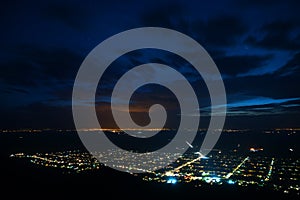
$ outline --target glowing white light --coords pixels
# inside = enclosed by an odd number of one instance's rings
[[[177,179],[173,178],[171,178],[167,180],[167,183],[172,184],[176,184],[177,183]]]

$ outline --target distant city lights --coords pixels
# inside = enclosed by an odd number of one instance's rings
[[[256,148],[252,147],[248,150],[251,152],[257,152],[265,150],[262,148]]]
[[[252,185],[259,187],[267,187],[285,193],[289,193],[293,192],[298,194],[300,190],[300,186],[299,182],[300,178],[300,159],[292,158],[282,158],[268,157],[257,154],[242,155],[234,154],[224,151],[212,151],[208,157],[210,159],[204,159],[198,154],[193,153],[187,154],[181,157],[172,164],[157,171],[152,172],[140,171],[145,173],[133,175],[139,176],[145,181],[151,181],[170,184],[195,182],[195,186],[199,187],[199,181],[212,185],[220,185],[224,184],[235,185],[245,187]],[[68,151],[48,153],[43,153],[27,154],[22,152],[9,155],[11,159],[28,159],[32,164],[41,165],[47,167],[55,168],[72,173],[80,173],[89,170],[101,170],[105,165],[106,160],[110,161],[115,158],[115,166],[124,169],[135,167],[138,170],[144,170],[137,167],[139,166],[128,166],[121,157],[127,156],[117,151],[97,152],[103,163],[101,164],[87,152],[75,151]],[[159,159],[153,159],[158,155],[148,154],[148,159],[152,160],[155,164],[160,163],[163,165]],[[135,162],[141,159],[138,154],[132,158]],[[174,155],[170,153],[162,153],[171,158]]]

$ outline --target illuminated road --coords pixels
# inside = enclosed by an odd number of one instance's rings
[[[243,165],[249,158],[249,156],[247,157],[235,168],[234,169],[233,171],[228,174],[227,174],[225,178],[228,179]]]
[[[59,161],[46,158],[34,155],[33,154],[32,158],[38,159],[51,163],[61,163]]]
[[[186,166],[191,164],[201,159],[202,158],[207,158],[204,156],[199,152],[196,153],[199,153],[199,157],[196,158],[190,161],[185,163],[182,165],[181,165],[178,167],[170,171],[168,171],[163,175],[168,176],[174,176],[174,172],[175,172]]]
[[[265,179],[263,180],[265,181],[269,181],[270,177],[272,173],[274,162],[274,158],[272,158],[272,159],[268,173]]]

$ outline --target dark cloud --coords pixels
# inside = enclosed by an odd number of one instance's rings
[[[36,102],[28,105],[21,106],[14,110],[11,110],[0,116],[0,127],[3,128],[55,128],[59,127],[64,128],[74,128],[71,107],[69,106],[54,106],[40,102]]]
[[[18,88],[10,87],[6,89],[3,89],[3,93],[4,92],[9,94],[14,93],[29,94],[29,91],[24,89]]]
[[[165,7],[161,7],[151,10],[150,10],[141,16],[141,21],[143,26],[153,26],[164,27],[174,29],[182,32],[189,35],[197,40],[202,44],[208,47],[218,47],[231,46],[235,45],[246,32],[248,28],[241,18],[234,16],[221,14],[212,18],[206,19],[199,16],[191,20],[190,15],[185,8],[185,7],[175,3],[176,4],[171,4]]]
[[[13,58],[8,60],[1,61],[0,75],[0,80],[4,83],[13,85],[28,86],[34,87],[36,85],[45,83],[49,80],[51,84],[55,81],[64,81],[74,79],[77,71],[83,59],[82,57],[72,51],[68,49],[45,48],[41,48],[33,46],[19,46],[12,49]]]
[[[286,64],[277,71],[276,70],[276,75],[280,76],[278,77],[287,76],[293,76],[300,77],[300,53],[296,53],[293,57],[293,58],[289,60]]]
[[[70,3],[65,2],[62,2],[58,1],[60,2],[51,2],[45,6],[41,13],[46,18],[55,21],[59,23],[63,23],[67,26],[74,29],[79,30],[83,30],[88,27],[89,23],[87,23],[88,21],[89,14],[86,8],[86,6],[80,6],[77,1],[68,2]]]
[[[225,85],[228,99],[229,103],[231,102],[240,101],[258,96],[274,99],[294,98],[298,98],[300,93],[300,87],[299,89],[300,81],[300,54],[297,53],[281,67],[276,71],[274,73],[270,73],[258,76],[234,77],[236,78],[226,79],[224,81]],[[240,108],[239,107],[240,111],[244,111],[244,108]],[[257,100],[257,102],[262,102],[262,100]],[[288,108],[293,110],[293,107]]]
[[[296,5],[300,5],[298,0],[284,0],[286,1],[278,0],[263,0],[265,1],[257,0],[234,0],[235,3],[241,6],[258,6],[267,7],[274,6],[274,4],[276,5],[280,4],[278,5],[286,4],[292,6]]]
[[[300,48],[300,39],[299,41],[300,28],[299,24],[296,23],[292,21],[276,21],[269,24],[264,25],[259,31],[259,35],[252,35],[248,37],[245,41],[245,43],[250,45],[259,47],[267,49],[288,50],[299,50]]]
[[[226,47],[235,45],[246,32],[248,27],[246,25],[242,20],[242,19],[235,16],[225,15],[220,15],[220,16],[209,19],[207,21],[203,22],[199,21],[194,24],[194,31],[199,34],[198,38],[202,45],[203,44],[204,44],[208,46],[215,46],[217,47],[228,46]]]
[[[140,65],[148,63],[158,63],[166,65],[171,67],[177,70],[183,74],[189,81],[193,82],[200,78],[198,73],[189,62],[179,56],[167,51],[155,49],[143,49],[139,50],[136,50],[123,55],[114,61],[105,72],[102,77],[100,82],[103,84],[102,89],[107,89],[106,85],[112,88],[117,81],[124,73],[133,68]],[[149,70],[153,70],[150,67]],[[110,75],[113,74],[113,76]]]
[[[179,28],[182,30],[187,30],[187,25],[185,20],[184,22],[184,14],[186,14],[184,11],[184,7],[179,4],[175,2],[176,3],[169,4],[165,4],[161,6],[152,8],[141,14],[140,19],[143,26],[155,26],[169,28]],[[183,25],[184,27],[181,26]]]
[[[298,124],[300,123],[299,117],[299,113],[295,114],[288,114],[276,115],[278,114],[269,115],[243,116],[240,115],[228,117],[226,120],[225,126],[223,127],[227,128],[256,129],[263,129],[284,128],[299,128]]]
[[[279,76],[271,74],[266,74],[268,75],[260,76],[239,77],[232,79],[228,79],[224,80],[226,89],[227,95],[237,94],[236,99],[239,99],[245,95],[252,96],[261,96],[268,97],[276,99],[281,98],[290,98],[299,97],[300,91],[299,87],[300,83],[299,75],[293,76]]]
[[[38,110],[31,106],[41,102],[44,107],[49,106],[45,111],[52,109],[58,111],[59,107],[71,106],[71,96],[72,86],[78,69],[82,61],[81,57],[72,51],[64,48],[51,48],[23,45],[16,47],[11,47],[9,51],[11,59],[5,59],[0,61],[0,89],[3,93],[0,103],[6,105],[3,109],[5,113],[9,112],[13,112],[25,121],[29,116],[25,117],[20,115],[32,115],[36,117]],[[34,109],[31,112],[30,109]]]
[[[260,68],[261,67],[272,58],[272,55],[238,55],[236,56],[229,56],[221,57],[217,58],[214,60],[220,71],[223,75],[235,76],[239,74],[247,72],[256,68]]]
[[[297,127],[300,122],[299,118],[300,110],[300,106],[299,101],[293,101],[285,103],[279,104],[274,104],[251,106],[232,108],[229,109],[227,115],[228,115],[225,127],[230,128],[234,127],[237,128],[259,128],[257,129],[266,128],[272,128],[277,127],[275,128]]]
[[[29,86],[33,87],[36,86],[36,81],[34,77],[38,76],[38,73],[35,66],[33,66],[30,62],[25,60],[23,61],[13,60],[15,61],[4,61],[6,62],[1,64],[0,73],[0,79],[2,83],[2,84],[6,84],[18,86]]]

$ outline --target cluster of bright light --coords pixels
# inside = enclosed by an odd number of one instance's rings
[[[300,190],[299,184],[298,183],[300,179],[300,160],[294,159],[278,159],[266,157],[260,157],[255,155],[251,156],[241,157],[236,155],[216,154],[209,156],[209,159],[198,159],[200,157],[192,158],[196,156],[191,154],[177,160],[175,164],[164,171],[157,172],[154,179],[153,177],[148,175],[143,178],[144,180],[149,181],[164,182],[168,183],[170,182],[168,177],[176,178],[177,182],[182,182],[180,183],[195,181],[195,187],[198,186],[198,181],[202,181],[211,184],[218,184],[216,185],[226,184],[243,186],[247,186],[251,185],[272,187],[277,190],[284,191],[287,193]],[[288,180],[288,183],[280,180]],[[274,168],[278,170],[274,171]]]
[[[24,158],[29,159],[32,163],[48,167],[58,168],[75,171],[76,172],[80,172],[88,170],[97,169],[101,168],[100,167],[100,163],[88,153],[87,152],[73,151],[66,151],[66,152],[44,153],[37,153],[32,155],[23,153],[19,153],[13,154],[9,157],[22,158]]]
[[[108,150],[105,152],[93,152],[94,157],[92,157],[90,153],[86,152],[74,151],[70,151],[50,153],[43,153],[29,154],[19,153],[13,154],[9,157],[25,158],[29,159],[32,163],[45,166],[50,167],[75,170],[77,172],[94,169],[98,169],[100,167],[100,163],[95,158],[101,158],[102,164],[105,165],[113,160],[113,167],[129,171],[133,169],[136,171],[152,173],[140,167],[146,159],[141,159],[141,157],[148,159],[150,161],[149,164],[153,164],[158,166],[160,168],[164,167],[166,162],[169,162],[169,159],[174,161],[174,157],[178,157],[178,153],[169,153],[151,152],[143,154],[135,154],[125,153],[120,150]],[[167,159],[157,159],[163,157]]]
[[[172,184],[176,184],[177,183],[177,179],[175,178],[169,178],[167,181],[167,183]]]
[[[203,180],[207,183],[214,183],[214,182],[218,183],[222,180],[221,179],[220,177],[204,177]]]
[[[272,174],[273,167],[274,163],[274,159],[273,157],[270,165],[269,170],[269,171],[264,181],[269,181]]]
[[[232,154],[216,153],[205,158],[193,153],[186,154],[170,165],[155,172],[151,172],[137,175],[142,176],[143,180],[174,184],[194,181],[197,182],[202,181],[211,184],[234,184],[242,186],[254,185],[261,186],[271,186],[276,190],[288,192],[300,190],[300,159],[259,157],[255,155],[245,157]],[[70,170],[76,172],[81,172],[87,170],[101,169],[101,164],[87,152],[75,151],[63,151],[65,152],[43,153],[30,154],[20,153],[13,154],[9,157],[16,158],[20,158],[29,159],[32,163],[48,167],[52,167]],[[94,152],[94,155],[99,156],[105,165],[106,160],[108,162],[114,159],[115,167],[119,167],[125,169],[133,169],[140,170],[136,164],[140,158],[138,153],[134,157],[126,158],[127,155],[122,154],[118,151],[109,150],[106,152]],[[158,164],[163,161],[156,159],[158,155],[149,154],[149,159],[153,159],[153,163]],[[124,158],[133,160],[133,164],[125,165]],[[169,153],[163,153],[171,158],[176,155]]]
[[[263,151],[265,149],[261,148],[256,148],[252,147],[248,150],[250,150],[250,152],[254,152]]]

